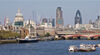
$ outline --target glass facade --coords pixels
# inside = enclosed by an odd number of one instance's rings
[[[63,24],[63,20],[62,19],[58,19],[57,22],[59,24]]]
[[[82,18],[81,14],[79,10],[77,10],[75,18],[75,24],[82,24]]]

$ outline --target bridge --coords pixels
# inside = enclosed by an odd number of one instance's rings
[[[85,35],[76,34],[72,35],[68,35],[62,36],[66,39],[100,39],[100,34],[94,35]]]

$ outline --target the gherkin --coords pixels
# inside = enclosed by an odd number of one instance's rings
[[[81,10],[77,10],[75,18],[75,25],[78,24],[82,24],[82,17],[80,11]]]

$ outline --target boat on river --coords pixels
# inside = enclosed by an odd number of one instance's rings
[[[97,48],[93,45],[87,44],[88,45],[82,44],[81,43],[79,50],[80,51],[87,52],[91,51],[95,51],[96,49]]]
[[[39,41],[36,37],[28,36],[26,36],[25,39],[18,39],[18,43],[34,43]]]
[[[69,47],[69,51],[74,52],[75,52],[79,49],[75,46],[73,45]]]
[[[30,24],[30,20],[29,19],[29,24],[27,25],[28,27],[29,34],[23,39],[18,39],[18,42],[21,43],[32,43],[40,41],[37,39],[37,34],[35,28],[35,27]]]
[[[75,52],[78,51],[84,52],[95,51],[96,49],[95,45],[87,44],[80,44],[79,48],[78,46],[73,46],[73,45],[69,47],[69,49],[67,50]]]

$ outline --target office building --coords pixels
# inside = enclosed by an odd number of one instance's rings
[[[75,17],[75,25],[78,24],[82,24],[82,18],[81,14],[79,10],[77,10]]]
[[[63,17],[61,7],[57,7],[56,12],[56,28],[60,28],[63,27],[64,23],[63,25]]]

